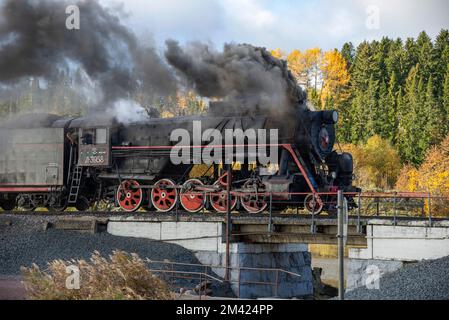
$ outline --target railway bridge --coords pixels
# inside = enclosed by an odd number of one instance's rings
[[[250,298],[268,296],[266,285],[254,285],[254,283],[278,283],[282,291],[278,291],[279,297],[307,296],[313,293],[312,259],[309,249],[309,244],[337,244],[337,219],[327,215],[312,215],[276,212],[261,214],[231,213],[229,221],[227,215],[206,212],[192,213],[177,210],[170,213],[144,212],[125,213],[121,212],[83,212],[47,213],[59,217],[46,227],[73,230],[102,229],[115,236],[146,238],[156,241],[170,242],[184,247],[193,252],[200,262],[222,278],[227,276],[238,284],[239,296]],[[397,270],[406,264],[426,259],[434,259],[449,255],[449,219],[437,218],[430,216],[398,216],[393,210],[393,215],[385,215],[381,206],[375,206],[374,215],[361,215],[362,211],[351,212],[347,219],[347,244],[349,248],[347,280],[347,289],[363,285],[369,275],[368,269],[372,271],[374,265],[381,275]],[[296,276],[290,276],[286,273],[280,278],[249,273],[254,268],[263,268],[284,270]],[[32,212],[20,212],[20,214],[37,215]]]
[[[109,233],[119,236],[141,237],[175,243],[193,251],[202,264],[218,267],[213,270],[223,277],[227,268],[234,269],[258,267],[282,268],[301,275],[301,280],[285,296],[301,294],[306,295],[312,292],[313,285],[311,267],[311,256],[308,250],[308,244],[337,244],[337,220],[326,216],[294,215],[281,214],[273,215],[232,215],[228,234],[226,216],[210,214],[193,214],[180,213],[175,215],[158,214],[141,216],[140,215],[109,217],[107,229]],[[380,276],[398,269],[407,263],[411,263],[425,259],[434,259],[449,255],[449,219],[404,217],[349,216],[347,220],[347,243],[350,247],[347,286],[348,290],[363,285],[373,265],[377,268]],[[281,285],[288,288],[288,278]]]

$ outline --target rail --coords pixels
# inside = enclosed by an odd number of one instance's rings
[[[147,259],[145,260],[149,265],[149,270],[162,279],[168,284],[171,289],[178,289],[181,295],[186,292],[191,291],[195,293],[200,300],[211,293],[208,289],[211,285],[218,284],[235,286],[237,299],[241,297],[241,290],[243,285],[269,286],[274,297],[278,297],[279,293],[280,281],[283,277],[301,278],[301,275],[293,272],[277,268],[230,267],[218,265],[208,265],[192,263],[186,263],[174,262],[167,260],[160,261],[156,260]],[[216,273],[221,273],[225,274],[225,270],[229,271],[231,275],[229,280],[219,277]],[[253,278],[256,274],[256,278],[269,280],[246,280],[241,276],[245,273],[245,278]],[[152,265],[159,265],[159,268],[152,267]],[[261,273],[265,273],[265,275],[260,276]]]

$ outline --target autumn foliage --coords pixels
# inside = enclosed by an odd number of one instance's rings
[[[425,159],[421,166],[417,168],[407,165],[402,169],[396,185],[396,189],[411,191],[429,192],[432,196],[449,197],[449,134],[442,142],[440,145],[434,146],[429,149],[426,154]],[[431,207],[434,214],[445,214],[449,213],[449,204],[447,200],[432,199]]]
[[[364,144],[355,145],[351,144],[342,145],[342,150],[352,153],[354,160],[354,170],[356,178],[354,183],[365,191],[372,190],[388,190],[393,188],[395,184],[401,169],[401,163],[398,153],[387,140],[383,139],[380,136],[376,135],[372,137]]]

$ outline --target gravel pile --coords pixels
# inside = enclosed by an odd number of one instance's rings
[[[358,288],[346,293],[345,298],[349,300],[449,300],[449,257],[445,257],[440,259],[428,261],[424,261],[419,263],[408,265],[399,270],[384,276],[380,279],[379,290],[369,290],[364,287]]]
[[[89,259],[95,250],[106,256],[118,249],[130,253],[136,253],[143,259],[147,258],[153,260],[161,261],[166,259],[175,262],[199,264],[199,262],[192,252],[178,245],[144,239],[112,236],[106,232],[94,234],[51,229],[44,231],[43,226],[46,221],[50,222],[58,218],[52,217],[22,216],[0,215],[0,276],[20,275],[20,266],[30,266],[35,263],[42,268],[46,267],[48,262],[57,259],[67,260],[76,259]],[[222,295],[227,296],[232,295],[227,287],[214,283],[212,287],[215,295]],[[175,269],[186,271],[205,271],[203,268],[182,266]],[[189,286],[188,280],[177,280],[176,285]],[[151,268],[160,268],[162,265],[152,265]]]

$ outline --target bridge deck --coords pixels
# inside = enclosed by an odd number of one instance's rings
[[[337,219],[325,215],[312,217],[311,215],[291,214],[273,214],[270,218],[268,214],[253,215],[249,214],[232,214],[232,230],[231,241],[235,242],[266,243],[303,243],[326,244],[336,244],[337,224]],[[60,214],[19,212],[14,214],[29,215],[35,215],[39,217],[49,216],[61,218],[82,219],[90,218],[105,221],[143,223],[182,222],[205,222],[226,224],[226,215],[210,213],[200,213],[194,214],[178,211],[178,213],[149,213],[139,212],[130,214],[119,212],[73,212]],[[449,220],[445,219],[408,217],[350,216],[348,222],[348,245],[367,246],[366,236],[367,232],[366,228],[367,224],[406,226],[449,226]]]

